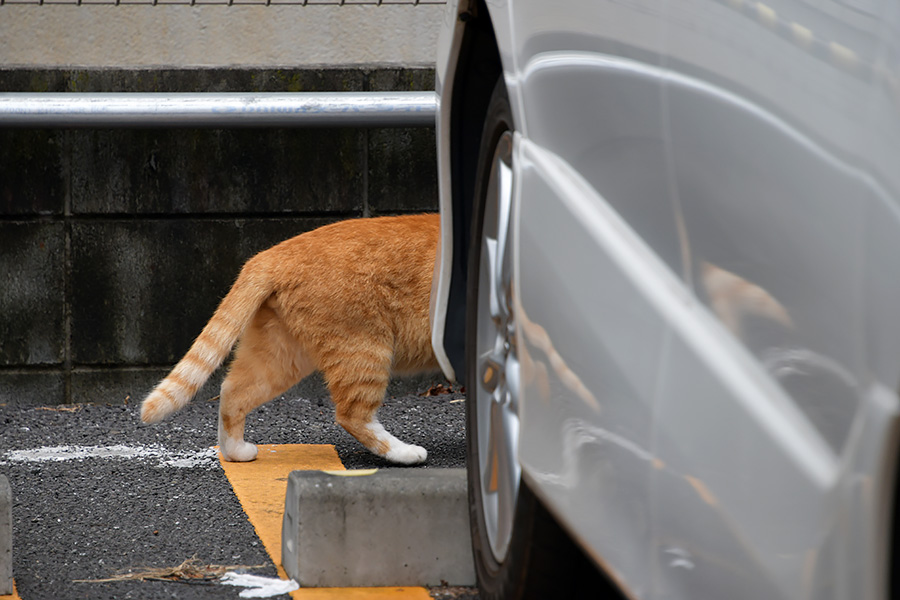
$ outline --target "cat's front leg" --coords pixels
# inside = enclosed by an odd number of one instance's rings
[[[374,436],[378,442],[375,448],[368,448],[374,452],[393,463],[408,465],[424,463],[427,458],[427,450],[419,446],[405,443],[386,431],[380,422],[374,420],[365,426]],[[384,452],[384,446],[388,448]]]
[[[339,349],[330,360],[331,364],[322,369],[335,407],[335,419],[342,427],[373,453],[397,464],[409,465],[423,463],[427,458],[427,451],[421,447],[405,443],[386,431],[377,418],[377,412],[384,398],[390,377],[392,359],[391,346],[387,344],[380,345],[368,338],[365,343],[357,341]]]
[[[354,410],[342,410],[342,406],[338,404],[336,412],[336,421],[349,433],[375,454],[397,464],[410,465],[424,463],[427,459],[427,450],[422,447],[405,443],[388,432],[374,415],[374,411],[362,417]]]

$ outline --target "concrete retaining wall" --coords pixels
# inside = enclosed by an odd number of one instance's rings
[[[432,129],[112,130],[0,130],[0,403],[45,404],[139,400],[188,348],[247,258],[283,239],[332,221],[350,217],[437,210],[434,135]],[[432,69],[225,70],[0,70],[0,91],[343,91],[433,89]]]

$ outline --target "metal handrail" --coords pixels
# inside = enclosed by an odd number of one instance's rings
[[[435,125],[437,102],[435,92],[310,92],[288,93],[24,93],[14,92],[0,93],[0,127],[59,128],[83,128],[138,127],[171,128],[296,127],[426,127]]]

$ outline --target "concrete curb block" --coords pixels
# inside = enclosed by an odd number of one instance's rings
[[[413,469],[391,468],[360,476],[337,475],[318,471],[293,471],[288,480],[282,538],[282,563],[289,576],[308,587],[339,587],[449,585],[471,586],[476,582],[471,554],[465,469]]]
[[[0,595],[13,594],[12,563],[12,496],[10,484],[6,476],[0,475]]]

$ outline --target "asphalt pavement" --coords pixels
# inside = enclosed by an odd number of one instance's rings
[[[249,573],[273,577],[277,572],[236,498],[215,455],[217,402],[209,399],[216,391],[208,385],[188,407],[162,423],[150,426],[140,423],[138,402],[126,405],[41,406],[33,399],[0,405],[0,473],[8,476],[13,491],[13,574],[22,600],[60,599],[236,599],[240,589],[213,582],[121,581],[101,583],[90,581],[120,577],[144,568],[174,567],[191,558],[199,565],[241,566]],[[371,454],[334,422],[333,407],[319,382],[312,381],[257,409],[248,417],[246,440],[266,444],[333,444],[346,469],[384,467],[390,464]],[[421,379],[393,384],[378,416],[387,429],[405,441],[423,446],[430,452],[426,465],[414,468],[459,467],[465,466],[464,395],[457,393],[426,396],[434,381]],[[470,588],[430,588],[432,598],[477,599],[477,594]]]

